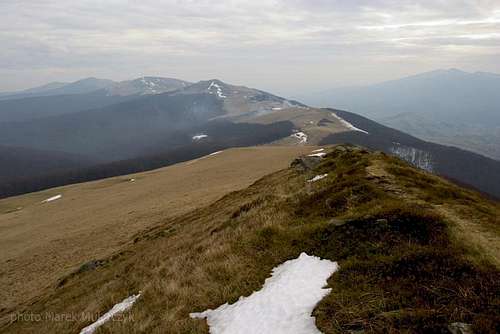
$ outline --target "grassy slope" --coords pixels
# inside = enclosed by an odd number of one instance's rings
[[[338,261],[341,269],[330,278],[329,285],[333,290],[314,310],[318,326],[324,334],[361,329],[370,332],[412,332],[441,333],[448,323],[458,321],[472,323],[480,333],[493,333],[499,330],[500,317],[498,313],[500,272],[495,263],[499,255],[494,252],[486,255],[477,242],[461,231],[456,219],[471,220],[480,228],[476,234],[488,233],[498,237],[499,206],[438,178],[414,169],[394,158],[343,146],[336,149],[313,170],[304,170],[294,167],[264,177],[246,189],[228,194],[213,204],[175,218],[165,218],[155,227],[136,236],[134,242],[104,261],[99,268],[69,277],[63,285],[38,300],[24,311],[36,314],[46,312],[77,314],[81,312],[102,313],[130,294],[142,291],[142,297],[123,320],[108,323],[97,333],[136,332],[163,333],[207,333],[205,321],[189,319],[188,313],[216,307],[226,302],[234,302],[242,295],[248,295],[259,288],[274,266],[303,252]],[[7,332],[76,332],[90,321],[67,321],[15,322],[2,329]],[[326,179],[312,184],[305,182],[309,177],[326,172],[330,173]]]
[[[247,115],[234,119],[240,122],[244,122],[262,124],[271,124],[275,122],[286,121],[290,121],[294,124],[296,128],[307,134],[308,138],[307,143],[310,145],[316,145],[332,134],[349,131],[338,119],[332,116],[332,112],[326,109],[308,108],[289,108],[259,115]],[[295,145],[299,142],[296,138],[286,137],[271,144],[290,145]]]
[[[311,150],[303,147],[248,147],[226,150],[218,154],[147,172],[61,187],[0,200],[0,288],[0,315],[15,307],[24,304],[53,287],[59,278],[78,268],[82,263],[111,255],[130,241],[136,233],[152,227],[162,219],[177,216],[207,205],[231,191],[245,188],[263,176],[287,167],[292,159]],[[41,201],[58,194],[62,194],[62,199],[43,205]],[[128,182],[133,177],[136,182]]]

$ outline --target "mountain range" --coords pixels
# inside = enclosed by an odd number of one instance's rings
[[[192,84],[181,80],[149,77],[112,84],[102,89],[109,81],[89,79],[50,89],[70,91],[74,94],[6,98],[0,102],[0,150],[12,158],[3,167],[5,171],[0,189],[2,197],[49,187],[155,168],[193,158],[222,148],[263,144],[284,145],[306,145],[344,143],[354,143],[401,157],[420,168],[439,174],[493,196],[500,197],[500,162],[463,150],[427,142],[342,110],[315,108],[256,89],[228,84],[216,79],[202,81]],[[17,168],[22,164],[30,164],[30,156],[40,157],[44,152],[58,152],[51,155],[51,163],[58,166],[31,164],[40,168]],[[421,76],[421,78],[442,78],[442,71]],[[492,116],[489,123],[494,124],[496,115],[485,108],[483,113]],[[461,73],[446,71],[447,76],[455,77]],[[75,159],[81,159],[81,164],[75,169]],[[92,82],[96,90],[88,92]],[[42,87],[34,90],[47,94]],[[471,119],[464,111],[463,120]],[[408,79],[410,87],[416,79]],[[76,87],[86,87],[77,93]]]
[[[354,112],[378,121],[385,125],[398,129],[423,139],[447,145],[453,145],[500,160],[500,95],[500,75],[491,73],[480,72],[470,73],[455,69],[428,72],[400,79],[367,86],[341,88],[329,90],[303,97],[307,104],[329,107],[334,107]]]
[[[358,114],[331,107],[317,108],[254,88],[232,85],[216,79],[190,83],[180,80],[145,77],[116,84],[100,80],[77,85],[56,83],[0,100],[0,333],[207,333],[229,324],[231,333],[303,333],[499,333],[500,279],[500,161],[459,148],[426,141]]]
[[[159,77],[142,77],[136,79],[117,82],[108,79],[88,78],[82,79],[74,82],[68,83],[55,82],[25,90],[16,92],[6,92],[0,94],[0,100],[5,99],[16,99],[30,97],[68,95],[91,93],[100,90],[107,96],[142,95],[153,94],[158,94],[174,90],[185,87],[191,83],[185,81],[176,79]]]

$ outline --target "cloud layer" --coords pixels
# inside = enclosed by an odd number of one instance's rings
[[[86,76],[95,76],[124,79],[147,74],[178,77],[189,80],[217,77],[232,82],[256,86],[287,94],[336,86],[372,82],[443,67],[459,67],[470,70],[500,71],[500,2],[496,0],[480,0],[476,1],[454,0],[393,1],[385,0],[274,0],[264,1],[222,0],[218,1],[196,0],[86,0],[70,2],[62,0],[5,0],[0,2],[0,11],[3,15],[0,25],[0,62],[0,90],[14,89],[54,80],[71,80]]]

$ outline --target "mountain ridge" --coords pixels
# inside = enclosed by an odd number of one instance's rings
[[[129,80],[117,81],[92,77],[80,79],[76,81],[67,83],[54,82],[31,88],[15,92],[6,92],[0,93],[0,100],[28,98],[30,97],[51,96],[63,95],[84,94],[93,93],[100,90],[104,90],[109,96],[122,95],[137,95],[158,94],[184,87],[192,83],[178,79],[163,77],[145,76]]]
[[[222,197],[214,197],[200,205],[195,201],[185,202],[191,209],[176,215],[170,212],[179,199],[174,195],[150,198],[138,195],[161,189],[175,192],[174,184],[179,188],[181,198],[187,195],[183,189],[194,186],[187,181],[196,175],[195,189],[213,179],[201,173],[209,168],[217,179],[233,179],[235,170],[224,168],[242,150],[229,150],[181,165],[163,170],[94,183],[77,185],[0,201],[4,207],[24,205],[21,211],[6,213],[19,225],[26,215],[38,215],[67,225],[66,241],[74,237],[74,217],[65,215],[65,206],[86,204],[102,213],[109,201],[118,201],[122,216],[135,215],[137,201],[150,200],[141,210],[160,212],[140,217],[140,232],[127,233],[130,229],[137,231],[135,219],[102,217],[90,210],[89,221],[97,220],[105,228],[126,231],[113,234],[113,240],[123,240],[116,249],[93,249],[89,255],[74,259],[50,256],[52,248],[38,244],[39,250],[52,259],[50,276],[41,267],[27,266],[37,259],[11,251],[7,268],[14,276],[0,276],[6,283],[15,280],[16,275],[36,277],[31,283],[43,288],[28,290],[20,279],[12,285],[19,292],[0,312],[0,331],[12,333],[30,332],[77,332],[93,321],[79,318],[73,322],[41,321],[9,321],[9,315],[20,309],[31,314],[65,312],[76,315],[83,310],[101,315],[126,297],[140,293],[140,300],[128,311],[135,321],[108,321],[101,330],[114,332],[155,331],[207,333],[207,323],[189,317],[190,313],[229,304],[260,289],[273,267],[304,253],[339,263],[339,270],[328,279],[328,288],[333,290],[314,309],[315,324],[322,333],[379,329],[384,332],[445,332],[455,323],[465,324],[478,333],[495,333],[500,323],[497,311],[500,260],[498,232],[498,204],[424,171],[416,169],[399,159],[351,145],[338,145],[331,147],[283,147],[279,150],[301,149],[303,153],[290,166],[254,180],[245,179],[246,186],[235,191],[232,185]],[[254,159],[267,152],[260,163],[268,166],[276,147],[253,148]],[[96,243],[110,234],[86,229],[84,224],[77,229],[79,238],[84,233]],[[38,204],[38,200],[57,193],[63,196],[49,204]],[[88,243],[74,243],[76,254],[88,253]],[[243,165],[236,172],[244,175],[254,169]],[[59,236],[55,231],[47,234],[48,241]],[[315,176],[327,174],[319,180],[312,182]],[[322,151],[323,157],[310,155]],[[170,317],[151,316],[168,313]],[[65,247],[55,242],[51,247]]]
[[[148,166],[159,167],[161,165],[148,163],[146,158],[164,155],[159,161],[177,162],[177,158],[171,159],[168,152],[173,150],[192,149],[197,145],[211,142],[218,135],[206,132],[217,124],[218,131],[231,133],[233,128],[251,129],[254,123],[279,128],[279,136],[275,136],[266,144],[283,145],[308,145],[350,142],[382,150],[388,153],[405,157],[418,167],[433,171],[496,197],[500,197],[500,190],[497,186],[499,163],[465,151],[424,142],[400,132],[396,132],[381,125],[348,113],[340,111],[314,108],[256,89],[228,84],[214,78],[190,85],[177,81],[183,87],[163,93],[124,97],[117,97],[119,103],[110,103],[109,97],[101,93],[103,106],[89,110],[79,110],[75,107],[75,112],[19,122],[0,122],[3,144],[41,150],[54,150],[91,157],[103,163],[111,163],[121,161],[137,161]],[[255,139],[246,138],[246,142],[264,144],[259,138],[260,130],[255,132]],[[128,166],[120,165],[116,170],[133,171]],[[241,142],[241,138],[232,136],[231,145]],[[474,173],[474,165],[471,161],[477,162],[480,173]],[[116,171],[103,173],[104,176],[116,175]],[[39,184],[62,184],[52,181]],[[75,179],[64,176],[64,180]],[[86,180],[81,175],[78,180]]]

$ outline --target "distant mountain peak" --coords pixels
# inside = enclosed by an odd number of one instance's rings
[[[107,90],[108,95],[149,95],[160,94],[174,91],[189,86],[191,83],[179,79],[150,76],[144,76],[135,79],[118,82]]]
[[[455,68],[450,68],[446,70],[447,72],[452,73],[466,74],[470,74],[468,72]]]

